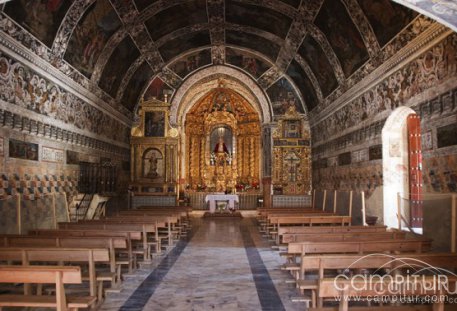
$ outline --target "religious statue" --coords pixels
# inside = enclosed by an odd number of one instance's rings
[[[149,170],[146,176],[146,177],[150,178],[154,178],[158,176],[157,169],[157,165],[158,161],[154,152],[153,153],[152,151],[151,156],[149,159]]]
[[[226,145],[222,136],[219,136],[219,139],[218,144],[217,142],[214,149],[214,153],[228,153],[228,149]]]

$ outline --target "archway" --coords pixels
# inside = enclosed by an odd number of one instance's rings
[[[383,159],[383,173],[384,185],[383,202],[384,208],[384,224],[389,227],[399,227],[398,204],[409,203],[408,208],[404,211],[408,214],[402,216],[404,221],[413,227],[421,227],[422,220],[421,203],[421,193],[422,181],[421,168],[420,121],[414,110],[410,108],[402,106],[394,110],[387,120],[382,131]]]

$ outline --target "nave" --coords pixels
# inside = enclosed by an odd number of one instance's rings
[[[285,282],[289,276],[278,268],[284,261],[277,252],[272,250],[267,240],[260,235],[254,218],[215,218],[193,218],[191,232],[186,240],[182,240],[165,255],[155,258],[151,265],[144,265],[131,276],[125,278],[122,293],[108,294],[100,309],[104,311],[113,310],[302,310],[304,305],[292,302],[290,297],[297,294],[295,287]]]

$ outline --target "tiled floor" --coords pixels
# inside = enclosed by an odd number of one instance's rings
[[[298,296],[294,286],[284,281],[291,278],[285,272],[278,269],[283,260],[259,234],[252,218],[196,218],[193,222],[193,231],[188,241],[180,241],[176,247],[165,256],[159,258],[151,265],[138,270],[133,276],[126,279],[121,293],[109,294],[100,309],[105,310],[243,310],[303,310],[305,305],[291,302],[290,296]]]

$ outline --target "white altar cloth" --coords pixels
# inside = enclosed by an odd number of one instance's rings
[[[214,213],[216,208],[216,201],[228,201],[228,205],[230,209],[234,209],[235,207],[235,202],[239,202],[239,196],[235,194],[207,194],[205,198],[205,202],[209,202],[209,207],[210,213]]]

